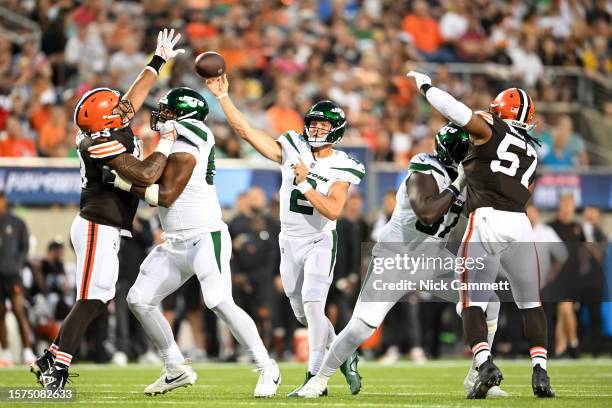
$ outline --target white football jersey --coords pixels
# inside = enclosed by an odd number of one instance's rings
[[[280,144],[282,149],[281,169],[282,177],[282,183],[280,191],[280,209],[281,237],[304,237],[335,229],[336,221],[330,220],[319,213],[300,192],[296,186],[292,165],[299,162],[300,156],[309,169],[307,180],[320,194],[327,195],[332,184],[338,181],[346,181],[357,186],[366,172],[362,163],[341,151],[334,150],[331,156],[320,159],[315,159],[310,146],[298,132],[290,131],[281,135],[277,140]]]
[[[406,176],[399,187],[396,196],[396,204],[391,218],[380,234],[378,242],[410,242],[417,236],[427,235],[434,239],[447,241],[452,229],[458,222],[466,199],[466,190],[464,189],[445,215],[432,225],[425,225],[418,219],[411,207],[407,193],[406,182],[410,175],[416,172],[428,174],[434,177],[440,193],[450,185],[452,181],[446,169],[439,161],[436,156],[425,153],[420,153],[411,159]]]
[[[188,239],[200,233],[218,231],[225,227],[222,217],[221,209],[213,180],[215,173],[215,140],[211,131],[202,121],[187,119],[176,123],[176,129],[179,136],[172,148],[171,154],[182,152],[190,153],[195,157],[197,162],[192,174],[184,190],[169,208],[159,207],[160,219],[166,238]]]

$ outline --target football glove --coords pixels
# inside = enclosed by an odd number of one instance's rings
[[[424,95],[426,90],[431,86],[431,78],[428,76],[424,74],[415,71],[411,71],[405,75],[407,75],[407,77],[411,77],[414,78],[416,85],[420,92]],[[423,87],[424,85],[428,85],[424,88]]]
[[[176,141],[176,140],[178,136],[174,120],[168,120],[162,123],[159,133],[160,133],[160,137],[163,139],[169,140],[173,142]]]
[[[178,49],[173,49],[181,38],[181,34],[174,35],[174,29],[171,29],[169,33],[167,28],[163,29],[165,30],[159,32],[157,41],[157,45],[156,50],[154,54],[160,57],[165,61],[175,58],[176,56],[185,52],[185,50],[180,48]]]

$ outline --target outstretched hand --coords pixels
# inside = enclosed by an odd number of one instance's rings
[[[217,77],[206,79],[205,83],[213,95],[218,98],[224,96],[222,95],[227,95],[229,89],[229,85],[226,74]]]
[[[157,44],[155,54],[167,61],[174,58],[178,55],[185,52],[185,50],[180,48],[178,49],[173,49],[181,38],[181,34],[174,35],[174,29],[171,29],[169,33],[167,28],[164,28],[158,35]]]

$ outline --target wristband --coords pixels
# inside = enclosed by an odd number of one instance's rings
[[[458,198],[460,193],[458,189],[453,185],[451,183],[445,190],[449,191],[454,197],[456,199]]]
[[[427,92],[431,87],[432,89],[432,85],[430,84],[424,83],[420,88],[421,93],[425,96]]]
[[[296,185],[298,189],[302,194],[304,194],[308,191],[313,188],[311,184],[306,180],[305,180]]]
[[[228,93],[227,92],[221,95],[215,97],[217,98],[215,99],[219,100],[223,98],[228,96]]]
[[[116,188],[129,192],[132,186],[132,183],[124,179],[118,174],[117,173],[114,181],[113,184]]]
[[[146,202],[152,206],[156,206],[158,205],[159,193],[159,185],[157,184],[153,184],[146,188],[144,197]]]
[[[156,152],[160,152],[162,154],[167,157],[170,155],[172,147],[174,142],[171,140],[161,138],[163,139],[160,139],[156,149]]]
[[[167,61],[162,58],[162,57],[158,55],[154,55],[149,63],[148,62],[147,68],[150,68],[154,71],[156,75],[159,75],[159,72],[165,63]]]

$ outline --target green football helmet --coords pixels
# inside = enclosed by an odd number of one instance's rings
[[[303,138],[313,147],[319,147],[324,145],[337,143],[342,139],[346,125],[346,120],[344,111],[334,102],[330,100],[324,100],[316,103],[310,108],[304,118],[304,129]],[[309,131],[310,122],[314,120],[321,120],[328,121],[332,126],[325,139],[311,137]]]
[[[464,159],[468,151],[469,143],[469,133],[460,127],[451,122],[446,125],[437,132],[435,139],[435,149],[438,159],[446,166],[456,168],[460,162]]]
[[[158,110],[151,111],[151,129],[158,131],[160,130],[159,124],[169,120],[175,120],[192,119],[204,121],[209,113],[209,108],[207,103],[203,96],[194,90],[186,87],[180,87],[169,90],[159,101]]]

